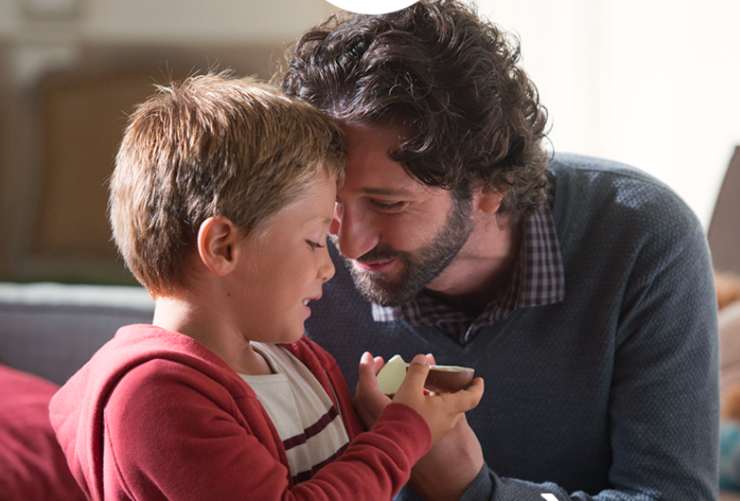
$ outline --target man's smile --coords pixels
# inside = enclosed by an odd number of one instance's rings
[[[355,267],[360,270],[366,272],[380,272],[385,271],[395,262],[396,258],[389,258],[391,259],[386,259],[370,261],[363,261],[353,260],[352,262]]]

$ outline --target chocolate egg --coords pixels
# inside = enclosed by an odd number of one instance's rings
[[[438,365],[431,366],[425,383],[425,387],[432,391],[439,392],[455,392],[468,386],[472,381],[474,377],[474,369],[465,367]],[[395,394],[403,381],[409,364],[405,362],[400,355],[395,355],[386,363],[378,375],[378,383],[381,391],[385,394],[390,395]]]
[[[432,365],[425,382],[425,387],[433,391],[440,392],[455,392],[465,388],[470,385],[474,377],[474,369],[465,367],[436,365]]]

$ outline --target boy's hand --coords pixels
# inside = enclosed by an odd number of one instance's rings
[[[366,427],[369,428],[373,425],[384,409],[392,400],[380,391],[377,380],[377,375],[384,365],[384,361],[382,357],[374,357],[368,352],[364,352],[360,361],[358,373],[358,381],[355,393],[354,402],[355,409]]]
[[[424,391],[424,385],[430,366],[434,361],[431,357],[424,355],[416,355],[409,366],[404,381],[393,398],[394,402],[401,403],[410,407],[419,413],[426,421],[431,431],[432,443],[436,443],[439,439],[455,427],[466,411],[470,410],[477,406],[482,396],[484,388],[483,380],[478,377],[465,389],[452,393],[435,394]]]

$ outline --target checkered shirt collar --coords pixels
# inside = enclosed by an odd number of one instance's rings
[[[374,320],[380,322],[404,320],[413,325],[428,325],[437,327],[455,337],[460,337],[465,341],[476,331],[505,318],[513,311],[519,308],[541,306],[562,302],[565,297],[565,287],[564,268],[556,230],[550,207],[546,206],[534,212],[524,220],[521,252],[507,289],[503,291],[491,300],[484,310],[477,318],[473,318],[424,293],[418,295],[414,300],[397,307],[386,307],[372,303],[372,315]]]

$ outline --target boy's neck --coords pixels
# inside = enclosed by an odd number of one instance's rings
[[[154,317],[152,322],[155,326],[191,337],[224,360],[233,370],[239,373],[251,375],[262,375],[272,373],[269,365],[262,355],[252,347],[247,337],[234,326],[227,315],[215,308],[209,307],[200,301],[185,297],[158,297],[155,301]]]

